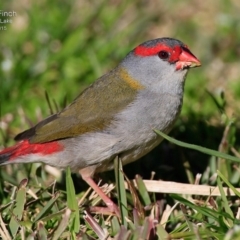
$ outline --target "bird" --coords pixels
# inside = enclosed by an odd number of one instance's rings
[[[113,168],[113,161],[117,156],[124,165],[137,160],[159,145],[163,138],[154,132],[154,128],[168,134],[172,128],[180,113],[183,101],[184,84],[189,69],[202,65],[197,57],[190,51],[188,46],[179,40],[167,37],[163,37],[143,42],[127,54],[125,58],[112,70],[99,78],[82,92],[74,101],[62,110],[39,122],[35,126],[20,133],[14,138],[17,143],[0,151],[0,165],[19,163],[31,163],[40,162],[63,169],[70,167],[71,171],[80,173],[82,178],[102,199],[111,213],[119,215],[118,207],[100,188],[93,179],[95,173],[109,170]]]

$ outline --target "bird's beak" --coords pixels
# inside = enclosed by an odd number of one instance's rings
[[[191,68],[201,66],[201,62],[186,48],[184,48],[181,53],[179,57],[179,59],[176,63],[176,70],[179,70],[187,68]]]

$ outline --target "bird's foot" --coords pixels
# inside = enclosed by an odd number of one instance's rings
[[[94,211],[91,212],[97,212],[95,211],[102,213],[107,212],[111,214],[116,214],[119,218],[120,216],[120,212],[118,207],[103,191],[94,181],[91,177],[91,170],[93,170],[89,167],[88,167],[84,169],[82,169],[79,171],[83,179],[98,195],[103,201],[106,204],[107,208],[106,207],[104,211],[104,207],[92,207],[90,208]]]

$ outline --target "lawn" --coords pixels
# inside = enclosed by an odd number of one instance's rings
[[[116,170],[96,175],[96,181],[102,180],[100,184],[107,191],[114,201],[126,201],[128,211],[122,209],[124,217],[95,215],[87,211],[88,207],[102,204],[99,199],[76,174],[51,168],[42,164],[24,164],[3,166],[0,170],[0,235],[2,239],[141,239],[232,239],[240,239],[240,206],[238,189],[240,179],[239,158],[239,131],[240,69],[239,65],[240,53],[240,2],[223,0],[207,2],[194,0],[164,1],[111,0],[87,1],[80,0],[62,1],[41,1],[13,0],[0,2],[0,102],[0,149],[12,145],[14,136],[52,113],[61,109],[69,103],[85,88],[102,75],[113,68],[131,50],[140,43],[147,40],[166,36],[179,39],[188,45],[193,53],[201,60],[202,66],[189,72],[185,86],[184,103],[181,115],[170,134],[171,139],[165,140],[155,149],[137,162],[124,166],[122,175],[116,159]],[[163,180],[169,187],[157,190],[159,184],[158,180]],[[4,11],[15,12],[14,16],[2,16]],[[203,185],[209,194],[203,194]],[[154,185],[154,190],[150,190],[150,183]],[[194,145],[205,147],[201,149]]]

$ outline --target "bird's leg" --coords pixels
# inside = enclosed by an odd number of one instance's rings
[[[83,180],[95,191],[104,202],[107,206],[107,209],[99,207],[95,207],[91,208],[91,210],[99,212],[107,212],[114,213],[118,216],[120,216],[119,208],[117,206],[102,190],[94,181],[91,176],[94,173],[95,167],[87,167],[85,168],[80,170],[79,172],[82,177]]]

